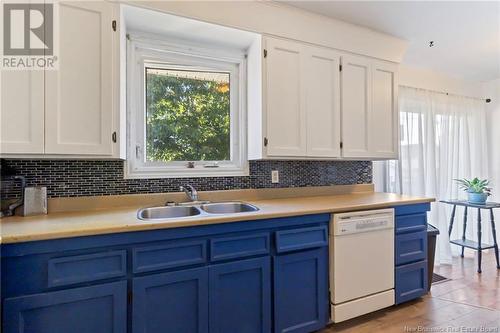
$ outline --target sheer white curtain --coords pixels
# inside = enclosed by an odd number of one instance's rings
[[[485,102],[477,99],[455,96],[407,87],[400,87],[399,94],[400,122],[400,161],[374,162],[374,182],[377,190],[420,196],[434,197],[438,200],[449,199],[464,199],[466,195],[458,187],[454,179],[478,177],[488,178],[488,162]],[[440,232],[436,254],[436,263],[451,263],[452,249],[455,254],[459,252],[456,246],[451,247],[449,243],[448,228],[451,209],[446,205],[438,203],[432,205],[432,210],[429,216],[429,222],[439,228]],[[460,238],[463,224],[462,209],[457,209],[452,239]],[[469,217],[467,236],[476,239],[477,226],[476,219],[477,212],[475,210]],[[483,223],[483,239],[489,242],[490,232],[489,225]],[[485,213],[485,222],[489,220]]]

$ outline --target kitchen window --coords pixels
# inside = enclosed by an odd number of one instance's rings
[[[180,44],[173,44],[136,37],[129,37],[127,57],[128,123],[128,145],[126,169],[125,174],[127,178],[159,178],[182,177],[233,176],[248,175],[248,165],[246,153],[245,62],[245,58],[243,54],[222,49],[211,50]]]

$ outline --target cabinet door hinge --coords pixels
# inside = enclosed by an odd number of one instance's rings
[[[341,73],[342,69],[342,64],[339,64],[339,70]]]
[[[343,149],[343,142],[340,142],[340,148]]]
[[[264,49],[263,52],[264,58],[268,57],[267,56],[267,49]]]
[[[113,31],[116,31],[117,27],[117,23],[116,20],[113,20],[112,23],[112,27]]]
[[[132,304],[133,296],[132,291],[128,291],[127,294],[127,300],[128,304]]]
[[[266,136],[264,139],[264,145],[266,148],[268,144],[268,140]]]
[[[117,135],[116,131],[112,133],[112,140],[115,144],[117,141]]]

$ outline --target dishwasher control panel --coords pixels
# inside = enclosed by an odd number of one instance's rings
[[[372,231],[391,228],[394,228],[394,209],[384,209],[382,210],[378,210],[358,212],[337,214],[333,215],[333,229],[334,235],[341,235]]]

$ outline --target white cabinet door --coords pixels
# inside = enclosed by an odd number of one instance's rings
[[[304,85],[306,92],[307,141],[307,157],[340,157],[340,85],[339,74],[340,56],[335,52],[324,48],[308,47],[305,52],[306,58],[306,67]]]
[[[113,39],[112,18],[112,4],[102,1],[96,2],[60,2],[59,9],[59,70],[46,72],[45,82],[46,154],[66,154],[99,155],[110,156],[112,152],[113,113],[112,92],[112,45]]]
[[[271,38],[265,38],[267,56],[265,60],[265,80],[266,116],[266,136],[268,140],[267,151],[267,156],[306,156],[306,131],[305,94],[302,86],[304,66],[303,45],[299,43]]]
[[[1,95],[0,122],[1,126],[0,133],[0,154],[41,154],[44,150],[44,88],[43,86],[44,74],[43,70],[30,71],[20,70],[13,71],[1,71]]]
[[[397,65],[375,61],[372,64],[372,113],[370,129],[370,156],[374,158],[398,158],[398,122],[397,91],[398,84],[397,81]]]
[[[354,158],[365,158],[370,157],[370,149],[369,145],[370,135],[371,109],[372,102],[371,81],[371,67],[370,60],[366,58],[354,56],[342,56],[342,63],[341,81],[342,101],[342,127],[343,157]]]
[[[385,159],[398,158],[398,134],[397,81],[397,65],[381,61],[361,57],[345,56],[342,60],[341,82],[342,88],[342,133],[343,151],[342,156],[348,158],[377,159]]]

